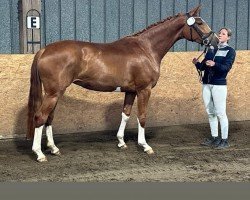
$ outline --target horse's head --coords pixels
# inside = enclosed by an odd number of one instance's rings
[[[186,23],[183,29],[183,35],[185,39],[196,42],[203,45],[208,46],[212,45],[213,46],[217,46],[219,40],[217,36],[211,29],[208,25],[202,18],[198,16],[201,9],[201,8],[200,4],[199,6],[190,11],[191,12],[186,13]]]

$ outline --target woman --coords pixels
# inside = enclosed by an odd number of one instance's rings
[[[204,71],[204,75],[202,79],[203,85],[202,94],[205,107],[209,120],[211,132],[212,137],[204,141],[201,145],[215,147],[218,149],[223,149],[229,147],[228,138],[228,130],[229,126],[228,119],[226,113],[227,82],[226,77],[231,68],[233,64],[235,59],[236,53],[234,49],[228,45],[228,41],[229,41],[232,34],[231,30],[227,28],[221,28],[218,35],[219,39],[219,43],[217,48],[210,48],[207,52],[203,61],[198,63],[198,59],[194,58],[192,62],[193,62],[198,70]],[[221,130],[221,137],[219,137],[218,132],[218,121],[219,119]]]

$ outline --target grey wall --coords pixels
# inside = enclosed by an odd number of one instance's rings
[[[226,26],[232,29],[233,34],[230,45],[238,50],[243,50],[250,49],[250,19],[250,1],[248,0],[42,0],[42,44],[46,45],[55,41],[68,39],[89,41],[96,42],[108,42],[116,40],[124,36],[138,31],[157,21],[176,14],[180,12],[185,12],[201,3],[203,7],[201,15],[214,31],[218,31],[220,27]],[[15,53],[19,51],[18,45],[18,23],[17,4],[18,0],[0,0],[0,16],[1,20],[0,25],[0,53]],[[174,51],[195,51],[200,49],[199,45],[194,43],[182,40],[177,42],[171,50]]]
[[[0,53],[19,53],[19,30],[18,11],[18,0],[0,0]]]

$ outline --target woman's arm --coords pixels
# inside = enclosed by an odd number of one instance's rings
[[[196,64],[195,65],[198,70],[203,71],[205,70],[206,63],[205,65],[206,60],[204,59],[203,58],[202,62],[196,62]]]

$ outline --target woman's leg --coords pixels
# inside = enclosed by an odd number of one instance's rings
[[[212,90],[212,95],[214,100],[214,104],[216,112],[216,114],[219,119],[221,130],[221,136],[224,140],[228,138],[228,132],[229,126],[228,119],[226,113],[226,106],[227,90],[227,86],[225,85],[215,85]]]
[[[218,121],[215,110],[214,102],[212,94],[212,90],[214,86],[215,85],[204,84],[203,87],[202,92],[204,104],[206,111],[207,112],[210,126],[211,132],[212,137],[218,137]]]

